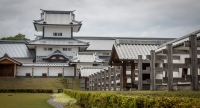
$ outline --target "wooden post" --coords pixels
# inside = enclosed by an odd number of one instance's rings
[[[192,77],[191,84],[191,90],[198,90],[198,81],[199,83],[198,79],[198,75],[197,60],[197,35],[192,35],[189,37],[190,45],[190,59],[191,57],[190,72]]]
[[[101,86],[100,82],[101,84],[101,79],[100,72],[98,72],[98,82],[99,84],[98,89],[100,92],[100,84]]]
[[[138,55],[138,90],[142,90],[143,86],[142,88],[143,84],[142,86],[142,79],[143,81],[142,76],[142,55]]]
[[[103,75],[104,73],[104,91],[106,91],[106,85],[107,87],[106,82],[106,69],[102,70],[104,71]]]
[[[134,73],[135,69],[135,64],[133,60],[131,63],[131,88],[134,88],[135,75],[135,71]]]
[[[62,78],[64,78],[64,64],[63,67],[63,71]]]
[[[87,77],[84,77],[84,89],[86,92],[87,88]]]
[[[113,90],[116,91],[116,69],[117,67],[115,65],[114,70],[113,76],[114,76],[113,82],[114,86]]]
[[[126,63],[123,63],[123,90],[126,90],[126,85],[127,81],[126,78],[127,80],[126,75]]]
[[[109,65],[108,70],[108,89],[110,92],[111,88],[111,67]]]
[[[47,78],[49,78],[49,66],[48,64],[47,71]]]
[[[100,91],[102,91],[102,70],[100,70]]]
[[[32,65],[32,77],[33,79],[34,69],[34,65]]]
[[[95,87],[94,79],[95,81],[94,77],[94,74],[92,74],[92,91],[94,91],[94,85]]]
[[[92,81],[91,75],[89,75],[89,90],[92,91],[92,84],[91,79]]]
[[[120,90],[123,91],[123,67],[120,67]]]
[[[13,76],[15,79],[16,71],[16,64],[14,64],[14,76]]]
[[[173,89],[173,61],[172,57],[173,59],[172,45],[173,44],[168,44],[166,45],[167,51],[167,75],[168,79],[167,88],[168,91],[172,91]]]
[[[151,80],[150,85],[150,90],[155,90],[156,89],[155,78],[156,80],[155,76],[156,78],[155,74],[156,76],[155,69],[155,50],[151,50],[150,52],[151,56],[150,61],[150,82]]]
[[[96,73],[93,74],[94,80],[93,79],[94,86],[94,92],[96,89]]]

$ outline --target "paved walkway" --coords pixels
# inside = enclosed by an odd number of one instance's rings
[[[58,102],[52,101],[57,97],[52,95],[52,98],[48,100],[47,99],[47,103],[48,103],[55,108],[63,108],[68,105],[65,103]]]

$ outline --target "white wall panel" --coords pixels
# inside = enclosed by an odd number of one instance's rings
[[[46,25],[44,32],[44,37],[48,37],[63,38],[71,38],[71,28],[69,27],[57,27],[59,26],[51,27],[47,27]],[[56,33],[62,33],[62,36],[53,36],[54,31]]]
[[[34,74],[32,75],[37,76],[42,76],[42,73],[47,73],[47,67],[34,67]]]
[[[64,67],[64,76],[74,76],[74,67]]]
[[[62,53],[68,56],[73,56],[74,54],[74,52],[78,52],[78,46],[50,46],[46,47],[48,46],[37,46],[36,53],[37,56],[47,56],[53,53],[57,50],[61,51]],[[71,51],[63,51],[63,48],[70,48],[73,50]],[[44,49],[45,47],[48,48],[52,48],[52,51],[46,51],[48,50],[44,51]]]
[[[18,66],[17,69],[17,73],[18,71],[17,76],[26,76],[26,73],[30,73],[32,76],[32,67],[28,67]]]
[[[58,73],[63,73],[63,67],[49,67],[49,76],[58,76]]]

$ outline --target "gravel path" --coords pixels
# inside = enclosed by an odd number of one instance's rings
[[[52,95],[52,98],[48,100],[47,99],[47,103],[48,103],[55,108],[63,108],[68,105],[65,103],[58,102],[52,101],[57,97]]]

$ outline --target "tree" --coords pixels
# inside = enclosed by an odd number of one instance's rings
[[[29,39],[24,37],[26,36],[20,33],[18,33],[18,34],[14,36],[4,37],[0,39],[1,40],[31,40]]]

